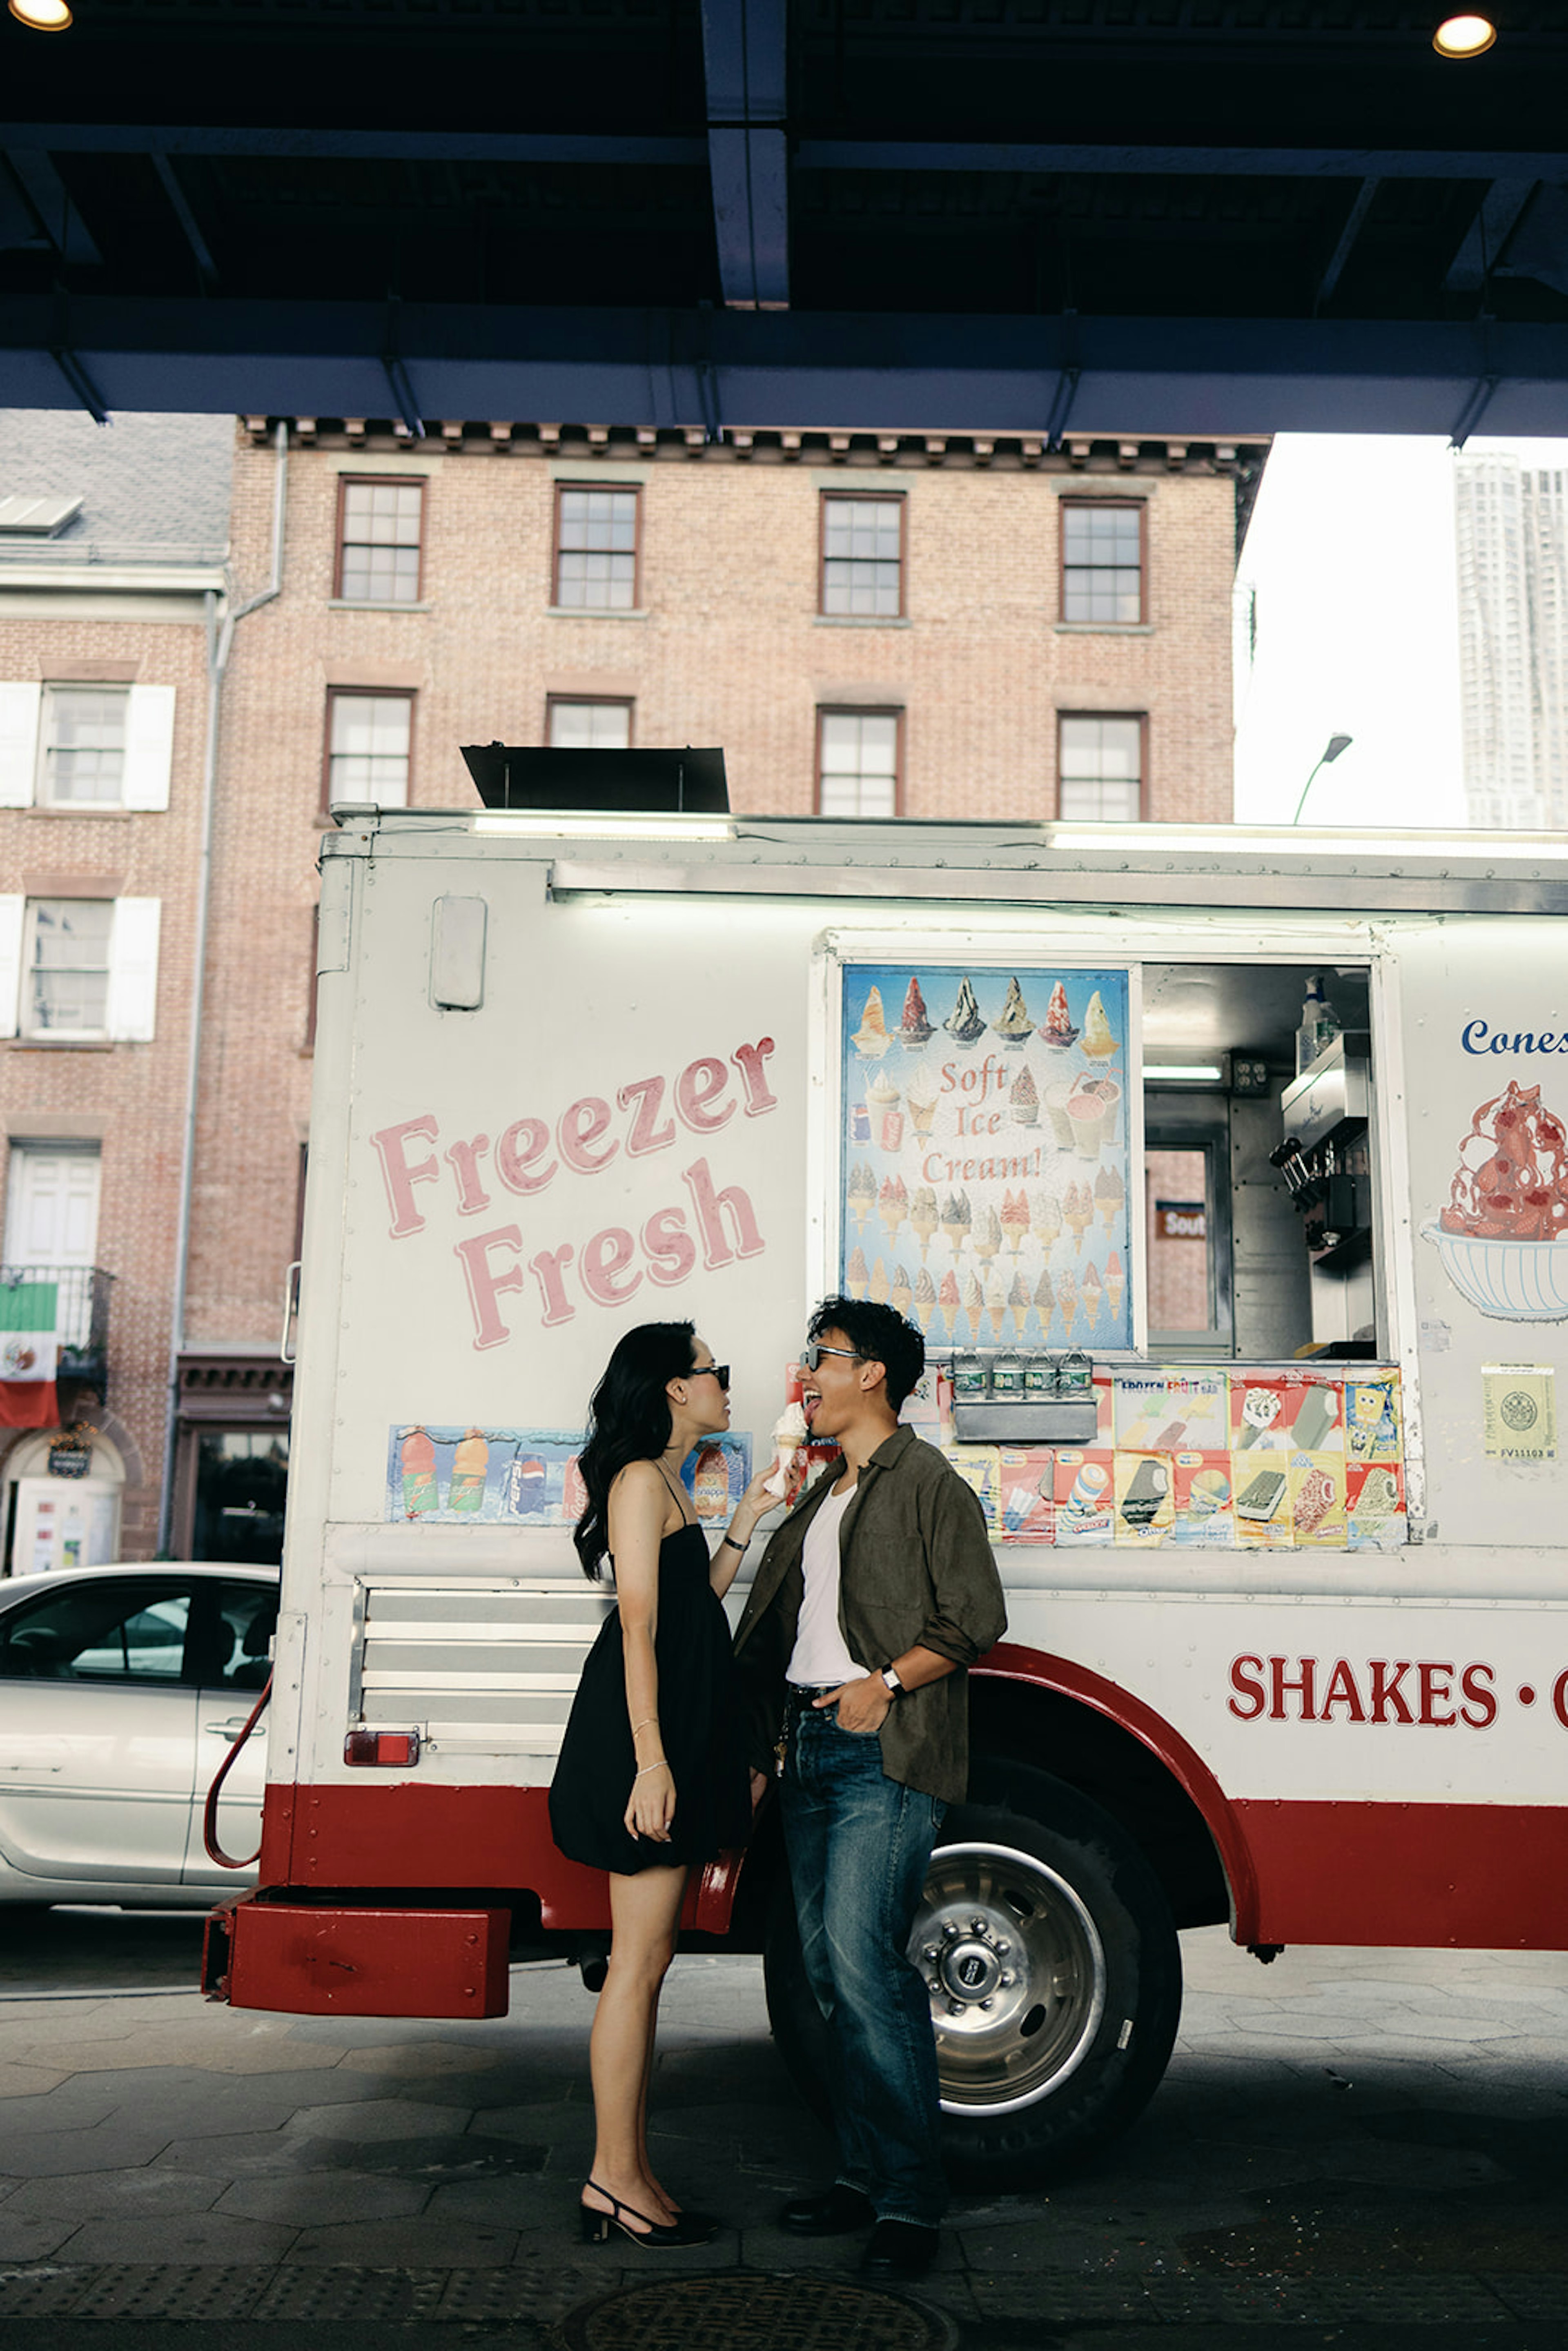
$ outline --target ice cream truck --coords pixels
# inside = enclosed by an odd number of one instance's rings
[[[613,1596],[583,1580],[570,1542],[587,1398],[617,1337],[638,1321],[687,1318],[733,1369],[733,1429],[688,1465],[697,1514],[716,1536],[776,1424],[811,1304],[841,1290],[890,1301],[922,1328],[929,1372],[906,1411],[979,1494],[1008,1593],[1009,1632],[973,1675],[969,1800],[946,1816],[911,1950],[928,1980],[953,2162],[967,2177],[1018,2182],[1116,2131],[1157,2085],[1179,2017],[1179,1929],[1219,1921],[1259,1959],[1291,1943],[1568,1947],[1568,1590],[1555,1377],[1568,1357],[1568,846],[1556,836],[1340,838],[1295,831],[341,808],[323,846],[315,1096],[297,1330],[296,1433],[267,1750],[259,1882],[214,1918],[207,1988],[239,2006],[325,2013],[476,2017],[506,2010],[511,1962],[565,1954],[596,1981],[609,1937],[606,1882],[553,1848],[546,1793],[580,1661]],[[821,2026],[802,1980],[776,1818],[765,1802],[749,1844],[693,1877],[683,1923],[687,1949],[761,1952],[774,2034],[809,2094],[823,2063]]]

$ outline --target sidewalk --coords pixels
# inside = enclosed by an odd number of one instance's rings
[[[653,2101],[655,2159],[673,2189],[730,2223],[709,2248],[656,2256],[577,2242],[575,2199],[592,2146],[586,2060],[591,2003],[574,1969],[518,1970],[510,2018],[488,2023],[311,2020],[231,2011],[156,1985],[192,1928],[152,1922],[123,1922],[120,1992],[90,1983],[93,1935],[74,1936],[58,1915],[31,1936],[33,1980],[54,1928],[66,1949],[47,1998],[28,1997],[15,1938],[0,1976],[0,2320],[20,2347],[19,2323],[77,2317],[460,2321],[502,2328],[517,2345],[618,2283],[736,2270],[855,2278],[856,2241],[798,2241],[773,2224],[783,2198],[831,2175],[827,2137],[794,2098],[768,2038],[758,1961],[695,1957],[678,1961],[668,1988]],[[923,2301],[992,2351],[1079,2327],[1183,2330],[1189,2325],[1462,2321],[1515,2345],[1568,2337],[1568,1956],[1291,1952],[1266,1970],[1207,1930],[1184,1938],[1189,1988],[1176,2061],[1148,2116],[1098,2167],[1045,2193],[959,2199]]]

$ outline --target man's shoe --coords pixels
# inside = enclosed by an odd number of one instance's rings
[[[863,2274],[907,2280],[923,2278],[930,2269],[938,2249],[937,2229],[894,2219],[877,2220],[861,2263]]]
[[[836,2183],[822,2194],[789,2202],[780,2212],[780,2226],[789,2232],[803,2236],[826,2236],[848,2233],[870,2226],[875,2218],[873,2203],[864,2193],[842,2183]]]

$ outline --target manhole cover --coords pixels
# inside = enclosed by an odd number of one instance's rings
[[[824,2280],[730,2273],[722,2277],[667,2281],[622,2290],[578,2309],[560,2323],[560,2331],[571,2351],[950,2351],[955,2333],[940,2315],[876,2291]]]

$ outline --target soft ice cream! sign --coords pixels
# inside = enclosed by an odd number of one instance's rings
[[[1128,977],[1125,970],[998,971],[852,963],[842,973],[841,1279],[850,1294],[883,1301],[916,1320],[929,1343],[940,1345],[1130,1348],[1127,1098]]]

